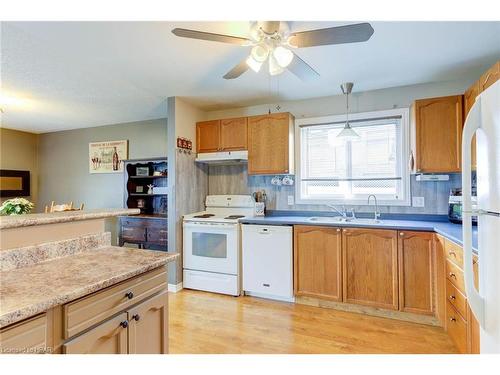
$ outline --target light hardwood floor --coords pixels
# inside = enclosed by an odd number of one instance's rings
[[[265,353],[269,354],[300,353],[457,353],[456,348],[442,328],[423,325],[309,306],[278,302],[249,297],[234,297],[189,290],[183,290],[177,294],[171,293],[169,303],[170,353],[176,354],[185,353],[197,354],[208,353]]]

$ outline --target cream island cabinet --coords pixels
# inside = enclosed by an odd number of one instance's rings
[[[2,218],[0,226],[5,237],[0,250],[0,353],[129,354],[143,353],[164,354],[168,352],[168,290],[166,264],[176,259],[177,255],[164,252],[110,246],[110,233],[104,231],[104,221],[106,217],[137,213],[136,209],[58,214],[29,215],[16,219]],[[43,239],[22,234],[27,232],[44,234]],[[21,243],[22,247],[16,247],[16,241]]]

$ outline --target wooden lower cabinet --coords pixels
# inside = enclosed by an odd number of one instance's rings
[[[359,304],[394,310],[398,310],[399,306],[398,277],[398,269],[397,232],[392,230],[364,229],[343,229],[342,246],[343,268],[343,302]]]
[[[341,229],[329,227],[309,226],[298,225],[294,227],[294,287],[295,295],[300,296],[308,296],[322,298],[341,302],[342,298],[341,257],[341,240],[342,236]]]
[[[127,317],[127,313],[123,313],[93,328],[87,332],[69,341],[63,345],[63,353],[68,354],[128,354],[128,333],[127,329],[128,325]]]
[[[50,325],[47,321],[47,313],[42,314],[34,317],[13,325],[13,326],[0,330],[0,354],[33,354],[49,352],[51,347]]]
[[[433,297],[433,233],[425,232],[400,231],[398,247],[399,255],[399,305],[401,311],[430,315],[434,314]]]
[[[127,312],[127,317],[129,322],[128,331],[128,346],[129,354],[164,354],[168,353],[168,295],[166,291],[141,303]]]

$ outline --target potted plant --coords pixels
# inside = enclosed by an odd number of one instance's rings
[[[27,214],[31,211],[34,206],[34,204],[28,200],[23,198],[15,198],[4,201],[0,207],[0,215],[16,215]]]

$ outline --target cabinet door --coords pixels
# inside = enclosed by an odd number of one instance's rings
[[[0,353],[5,354],[35,354],[39,353],[50,352],[49,339],[49,332],[47,322],[47,315],[45,312],[44,314],[31,318],[0,330]]]
[[[210,152],[214,152],[219,151],[220,147],[220,120],[213,120],[211,121],[198,122],[196,125],[197,137],[197,153]]]
[[[480,82],[476,81],[470,88],[465,91],[464,96],[464,122],[472,106],[475,102],[476,97],[479,95],[480,89]],[[476,168],[476,137],[474,136],[471,142],[471,161],[472,169],[475,170]]]
[[[452,96],[420,100],[415,101],[415,121],[416,143],[416,172],[459,172],[461,168],[461,145],[463,121],[462,120],[462,95],[457,96]]]
[[[500,61],[498,61],[480,77],[480,92],[482,92],[492,85],[494,83],[499,80],[500,76]]]
[[[70,354],[127,354],[128,350],[127,331],[128,322],[126,313],[122,313],[117,316],[99,325],[85,333],[69,341],[63,345],[63,353]]]
[[[362,229],[343,229],[342,245],[343,271],[343,302],[361,304],[394,310],[398,310],[398,275],[397,232],[390,230]]]
[[[225,151],[247,150],[247,117],[242,118],[224,119],[220,121],[220,129],[221,149]]]
[[[342,301],[341,256],[341,230],[337,228],[314,226],[294,226],[294,287],[295,295],[302,296],[300,295],[324,298],[337,301]]]
[[[290,168],[290,137],[293,135],[290,123],[291,119],[289,113],[277,113],[268,115],[256,116],[248,118],[248,154],[248,174],[284,174],[291,173]]]
[[[425,232],[414,232],[406,231],[404,232],[399,232],[399,241],[398,245],[399,257],[399,302],[401,311],[415,313],[432,315],[434,310],[433,301],[433,268],[433,233]]]
[[[145,301],[128,311],[129,328],[129,354],[164,354],[168,353],[168,296],[167,291],[165,291]]]

